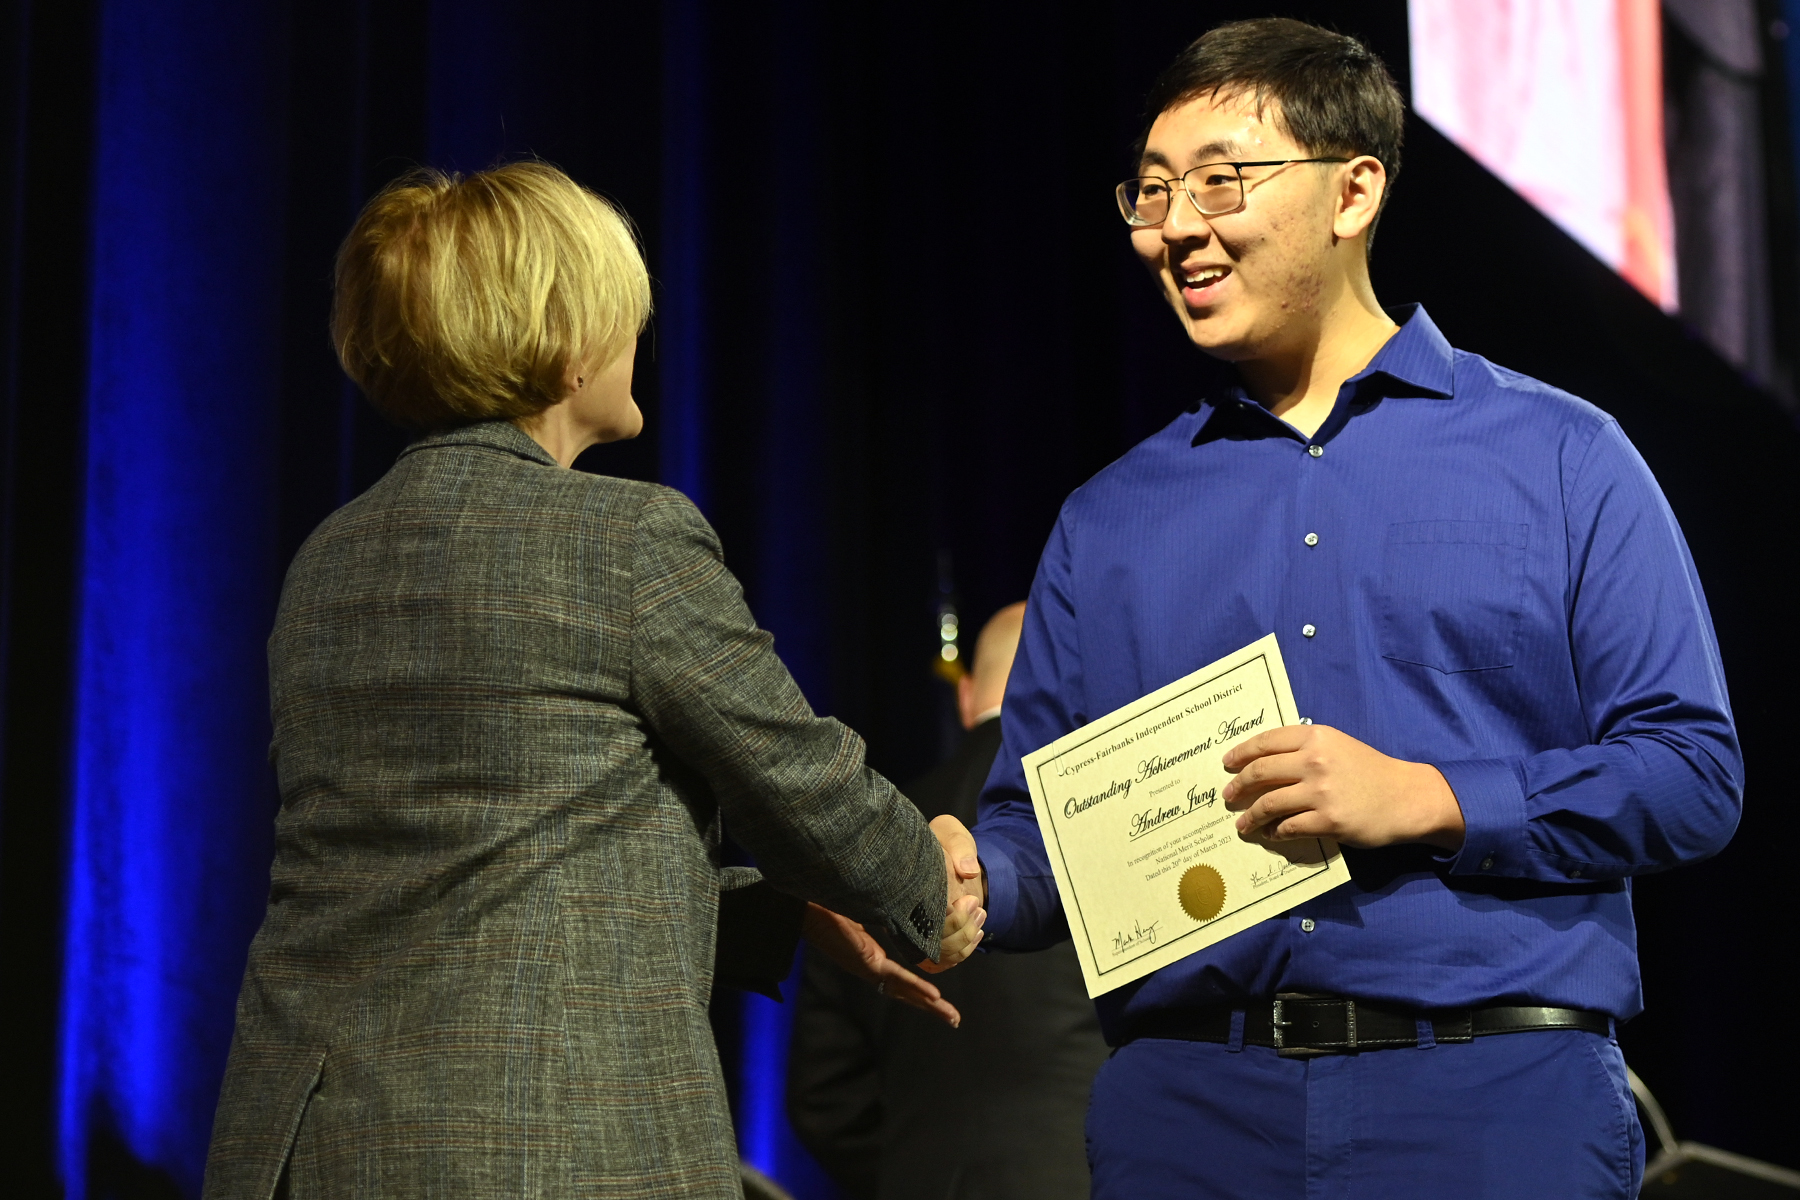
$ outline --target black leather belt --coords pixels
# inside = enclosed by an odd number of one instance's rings
[[[1569,1008],[1534,1006],[1492,1006],[1470,1009],[1417,1011],[1342,997],[1282,992],[1273,1000],[1247,1001],[1243,1006],[1242,1044],[1275,1048],[1285,1058],[1419,1046],[1421,1021],[1428,1021],[1434,1042],[1465,1043],[1481,1036],[1543,1030],[1570,1029],[1611,1036],[1611,1020],[1606,1014]],[[1126,1040],[1157,1038],[1224,1043],[1232,1042],[1233,1005],[1149,1014],[1131,1024]]]

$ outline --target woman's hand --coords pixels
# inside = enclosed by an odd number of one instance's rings
[[[842,969],[875,985],[882,994],[930,1013],[953,1028],[960,1025],[960,1015],[956,1008],[943,998],[937,988],[887,957],[875,940],[860,924],[810,901],[803,916],[802,933],[806,940]]]
[[[984,935],[982,927],[987,914],[973,896],[964,896],[953,901],[947,909],[945,923],[940,940],[940,951],[937,961],[925,960],[917,964],[919,969],[931,973],[942,973],[966,960],[980,943]]]

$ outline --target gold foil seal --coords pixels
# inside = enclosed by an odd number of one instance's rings
[[[1178,893],[1181,907],[1194,921],[1203,922],[1216,918],[1225,906],[1226,888],[1223,878],[1215,868],[1206,864],[1197,864],[1186,871],[1180,879]]]

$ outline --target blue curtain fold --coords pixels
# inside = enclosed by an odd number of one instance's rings
[[[71,1199],[90,1194],[89,1167],[122,1149],[190,1194],[197,1190],[244,952],[265,892],[273,809],[263,748],[268,738],[262,657],[273,593],[273,401],[278,388],[283,168],[278,120],[284,98],[278,23],[267,8],[116,0],[103,8],[99,31],[85,428],[85,478],[75,650],[74,743],[58,1104],[63,1178]]]

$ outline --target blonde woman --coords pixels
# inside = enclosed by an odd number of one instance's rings
[[[985,915],[963,892],[976,869],[960,826],[934,837],[909,803],[867,766],[858,736],[813,713],[750,616],[707,523],[678,492],[566,469],[587,445],[635,436],[643,423],[630,391],[634,344],[650,308],[646,269],[622,214],[548,165],[521,162],[464,178],[424,172],[399,181],[369,203],[339,254],[334,336],[343,366],[384,414],[421,432],[382,481],[320,525],[291,565],[270,646],[274,748],[282,799],[269,909],[250,955],[208,1166],[206,1197],[722,1197],[739,1195],[734,1139],[706,1011],[717,962],[764,989],[784,973],[799,930],[884,990],[954,1020],[934,988],[888,960],[849,915],[885,926],[938,970],[970,953]],[[718,865],[722,821],[767,875]]]

